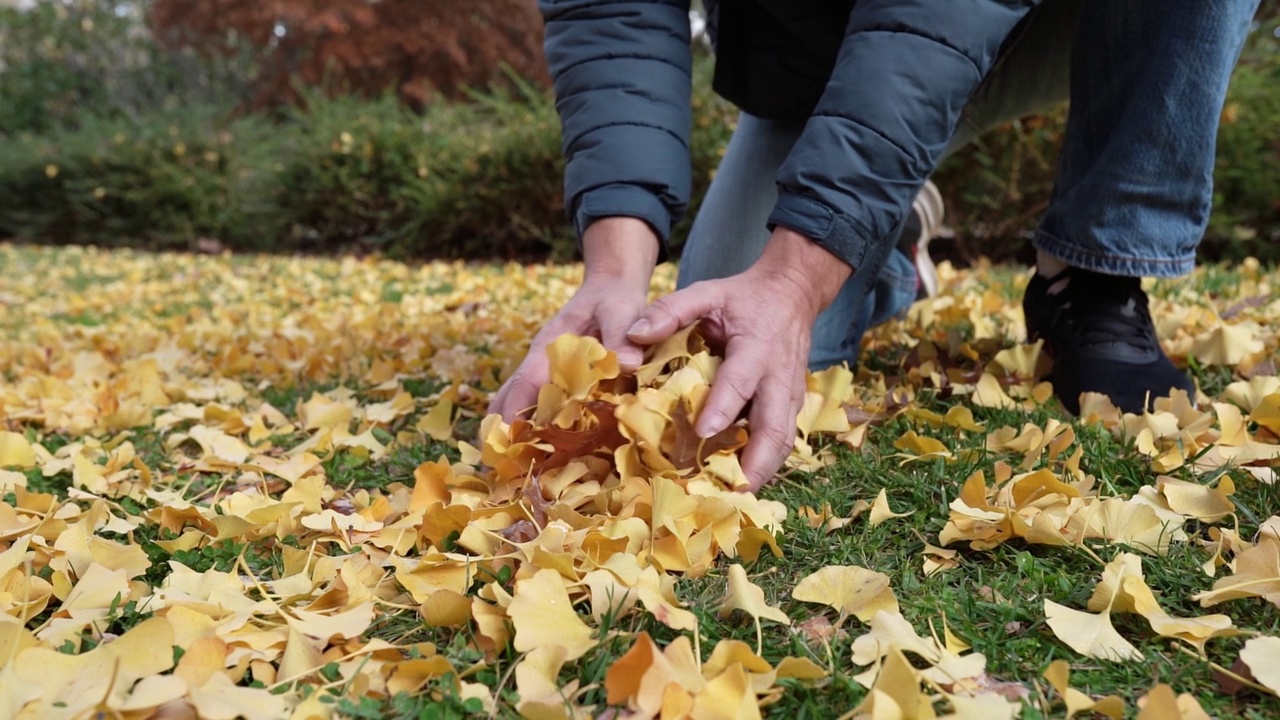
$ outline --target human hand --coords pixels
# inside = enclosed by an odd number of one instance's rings
[[[563,334],[588,335],[599,338],[606,348],[616,353],[621,368],[627,372],[634,371],[643,361],[643,351],[627,339],[627,330],[645,310],[651,276],[658,254],[659,241],[648,224],[635,218],[617,217],[598,220],[590,225],[583,236],[584,272],[583,284],[570,300],[542,329],[532,341],[528,353],[518,368],[491,399],[488,412],[499,413],[508,423],[536,404],[540,388],[550,380],[550,369],[545,347]]]
[[[833,300],[852,269],[801,234],[779,227],[773,234],[761,259],[741,274],[723,279],[697,283],[654,302],[628,331],[627,336],[636,343],[648,345],[660,342],[681,328],[700,320],[700,330],[706,340],[722,346],[725,356],[694,428],[700,437],[710,437],[730,426],[749,401],[750,440],[743,454],[742,467],[753,492],[772,478],[792,449],[796,432],[796,418],[803,404],[811,330],[818,314]]]

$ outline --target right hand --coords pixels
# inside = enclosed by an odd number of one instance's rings
[[[491,399],[488,411],[501,414],[508,423],[536,405],[540,388],[550,380],[549,362],[545,350],[547,345],[563,334],[588,335],[599,338],[606,348],[616,353],[621,368],[626,372],[634,371],[643,362],[643,350],[627,338],[627,331],[646,309],[649,286],[658,253],[659,241],[650,226],[642,220],[626,217],[600,219],[589,226],[583,236],[584,274],[583,284],[570,300],[543,328],[534,338],[522,363]]]

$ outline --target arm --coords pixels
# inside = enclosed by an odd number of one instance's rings
[[[645,220],[661,245],[686,208],[690,192],[691,60],[688,0],[541,0],[540,7],[546,22],[546,51],[563,127],[566,205],[580,238],[594,221],[609,217],[624,216]]]
[[[493,397],[489,408],[510,420],[535,404],[539,390],[549,379],[546,345],[564,333],[595,335],[616,354],[622,367],[631,371],[642,361],[642,351],[627,338],[627,330],[644,310],[653,267],[663,258],[666,236],[687,205],[691,175],[688,145],[691,123],[691,57],[687,0],[541,0],[540,6],[546,21],[546,49],[562,123],[566,165],[565,202],[579,237],[585,265],[584,282],[571,300],[537,333],[524,360]]]
[[[1005,0],[859,0],[852,14],[834,71],[801,137],[778,173],[779,199],[769,222],[774,231],[763,257],[740,276],[699,283],[657,301],[631,330],[631,339],[644,344],[656,343],[695,318],[726,347],[726,355],[696,425],[700,436],[715,434],[735,419],[750,399],[751,438],[742,460],[752,490],[761,487],[781,465],[794,441],[796,415],[803,403],[809,336],[816,314],[831,302],[852,269],[862,266],[874,244],[888,241],[950,138],[963,106],[993,64],[1004,38],[1035,3]]]
[[[778,174],[779,198],[769,222],[800,232],[853,267],[861,267],[872,244],[886,241],[903,219],[916,193],[934,170],[967,101],[994,64],[1001,45],[1020,20],[1036,5],[1035,0],[859,0],[851,15],[833,74],[804,132]]]

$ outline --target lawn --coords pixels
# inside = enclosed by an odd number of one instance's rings
[[[1163,401],[1153,414],[1123,417],[1098,397],[1073,419],[1050,398],[1037,349],[1022,345],[1020,268],[942,269],[943,293],[866,339],[862,367],[812,375],[797,448],[778,481],[755,497],[734,492],[742,427],[700,444],[689,428],[717,362],[692,331],[658,348],[638,377],[618,377],[610,356],[588,339],[564,338],[532,424],[485,420],[486,399],[582,276],[580,266],[405,264],[377,260],[150,254],[0,245],[0,620],[0,715],[7,717],[405,718],[596,717],[1057,717],[1099,709],[1115,717],[1280,717],[1280,658],[1280,377],[1280,274],[1248,262],[1150,286],[1164,347],[1197,378],[1199,397]],[[660,267],[653,292],[673,286],[674,269]]]

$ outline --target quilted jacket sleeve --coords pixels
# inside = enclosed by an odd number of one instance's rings
[[[546,27],[545,46],[563,128],[566,204],[579,236],[592,221],[611,215],[641,218],[654,228],[664,246],[671,228],[686,208],[690,192],[691,64],[689,9],[687,0],[539,0]]]
[[[770,217],[770,226],[781,225],[802,233],[855,268],[860,266],[875,243],[887,242],[906,214],[916,193],[936,166],[969,97],[993,65],[1003,41],[1036,2],[1032,0],[859,0],[854,6],[833,74],[801,137],[777,175],[780,197]]]

